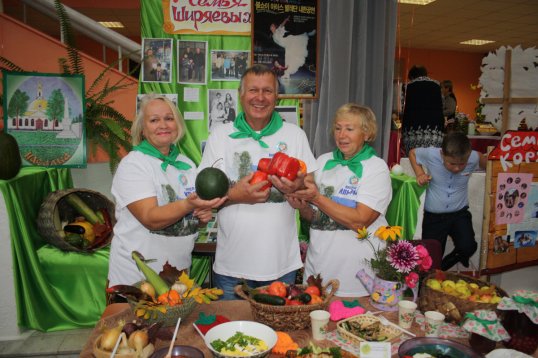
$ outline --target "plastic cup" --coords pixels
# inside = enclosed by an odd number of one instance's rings
[[[398,302],[399,310],[398,316],[399,322],[399,326],[406,329],[410,328],[414,319],[416,308],[417,310],[417,303],[407,300],[403,300]]]
[[[330,315],[329,311],[321,310],[315,310],[310,313],[312,332],[312,336],[314,340],[324,340],[326,336]]]
[[[427,311],[426,313],[425,311],[426,331],[426,336],[429,337],[438,337],[439,335],[439,329],[442,323],[443,323],[445,319],[445,315],[436,311]]]

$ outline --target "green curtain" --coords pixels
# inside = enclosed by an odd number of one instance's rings
[[[108,254],[84,255],[63,252],[47,244],[38,232],[36,221],[41,204],[50,192],[71,188],[73,184],[69,169],[33,167],[24,167],[15,178],[7,181],[0,180],[0,190],[4,199],[10,224],[10,228],[16,303],[17,307],[18,326],[43,331],[53,331],[94,326],[105,307],[104,291],[108,259]],[[92,280],[96,282],[104,281],[102,285],[94,284],[85,293],[79,288]],[[85,270],[88,261],[96,262],[100,270]],[[63,267],[60,257],[69,257],[69,265]],[[45,268],[42,259],[49,263]],[[101,293],[90,294],[94,289]],[[103,262],[107,262],[103,273]]]
[[[210,81],[209,71],[211,70],[210,59],[211,50],[250,51],[251,45],[251,36],[227,36],[202,34],[198,35],[178,35],[166,33],[163,29],[163,16],[162,1],[141,1],[141,38],[160,38],[173,39],[173,54],[170,83],[148,82],[143,82],[140,76],[139,93],[169,93],[178,95],[178,106],[181,113],[190,112],[204,112],[204,120],[186,120],[187,133],[180,144],[180,150],[197,164],[201,161],[201,143],[208,138],[208,94],[207,89],[237,89],[240,81]],[[207,41],[206,53],[207,59],[206,73],[207,85],[202,85],[191,84],[187,85],[177,83],[177,40],[188,41]],[[209,257],[193,257],[193,264],[191,268],[191,274],[198,283],[204,282],[210,268]],[[199,102],[185,102],[183,99],[185,87],[199,88]],[[294,106],[298,109],[299,102],[295,99],[282,99],[277,104],[281,106]],[[238,112],[242,110],[238,102]]]
[[[400,175],[395,175],[391,174],[391,178],[393,194],[391,202],[387,210],[386,218],[390,226],[403,226],[403,238],[410,240],[412,240],[415,232],[418,219],[418,212],[420,205],[420,197],[424,192],[427,186],[419,186],[414,177],[411,177],[404,174]]]

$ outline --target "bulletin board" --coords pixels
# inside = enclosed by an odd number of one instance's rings
[[[480,272],[484,275],[495,274],[538,264],[538,132],[532,131],[513,131],[509,130],[503,136],[499,144],[489,153],[486,174],[486,185],[484,207],[484,218],[481,249]]]

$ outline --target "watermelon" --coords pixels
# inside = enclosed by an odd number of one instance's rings
[[[21,168],[22,164],[21,157],[18,144],[16,140],[13,136],[9,134],[4,131],[0,132],[0,179],[4,180],[8,180],[16,176],[19,172]]]
[[[195,183],[195,189],[198,196],[202,199],[206,200],[210,200],[215,198],[222,197],[226,195],[230,186],[228,177],[223,171],[217,168],[212,167],[208,167],[199,172],[196,178]]]

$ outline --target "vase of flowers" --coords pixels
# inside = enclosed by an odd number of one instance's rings
[[[432,261],[427,249],[421,245],[415,245],[410,241],[401,239],[402,227],[396,226],[381,226],[373,235],[387,244],[376,249],[370,240],[370,235],[365,228],[358,230],[358,240],[367,240],[373,250],[374,258],[366,260],[375,274],[375,278],[368,275],[364,269],[359,270],[356,275],[370,293],[370,303],[375,307],[381,310],[390,311],[398,311],[398,303],[408,288],[413,292],[413,301],[417,299],[418,289],[419,273],[428,271],[431,267]]]

